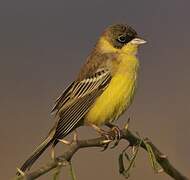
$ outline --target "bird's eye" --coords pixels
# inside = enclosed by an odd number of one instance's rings
[[[126,36],[122,35],[120,36],[119,36],[117,40],[121,43],[125,43],[126,41]]]

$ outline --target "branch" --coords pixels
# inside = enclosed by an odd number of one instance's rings
[[[98,137],[100,138],[96,138],[87,140],[81,140],[73,141],[70,145],[69,149],[62,154],[61,156],[57,157],[55,161],[47,163],[47,164],[36,170],[32,172],[25,173],[23,177],[17,177],[17,179],[32,180],[37,178],[45,174],[53,169],[58,168],[64,166],[66,166],[73,156],[79,149],[91,147],[103,147],[110,142],[104,138],[106,137]],[[123,130],[120,130],[121,135],[121,139],[124,139],[128,141],[130,146],[135,146],[139,144],[141,148],[142,148],[148,152],[147,145],[148,144],[151,148],[157,161],[165,173],[166,173],[174,179],[177,180],[188,180],[188,178],[186,177],[177,170],[170,162],[164,154],[160,152],[156,146],[149,140],[147,139],[143,141],[142,140],[142,139],[133,134],[131,131],[125,129],[121,129]]]

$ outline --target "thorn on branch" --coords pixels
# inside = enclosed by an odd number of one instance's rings
[[[170,162],[167,158],[167,156],[160,152],[156,146],[147,138],[144,139],[140,138],[139,134],[135,135],[128,129],[129,125],[130,118],[129,118],[127,123],[125,126],[125,128],[120,130],[121,135],[120,139],[124,139],[128,141],[128,146],[120,153],[119,158],[119,172],[125,176],[127,178],[128,178],[131,170],[134,166],[137,156],[140,147],[147,151],[152,167],[158,172],[163,172],[163,171],[176,180],[187,180],[189,179],[182,174],[175,168],[174,168]],[[18,177],[16,177],[16,180],[20,180],[23,179],[28,180],[32,180],[37,178],[58,167],[62,167],[68,165],[74,155],[79,149],[91,147],[101,147],[105,145],[108,146],[110,142],[111,142],[115,139],[105,139],[107,138],[102,136],[97,138],[84,140],[78,140],[75,136],[74,139],[76,142],[72,141],[72,143],[68,142],[69,141],[61,140],[61,141],[68,145],[69,145],[69,149],[65,151],[62,155],[58,156],[55,160],[48,163],[42,167],[34,171],[25,173],[18,169],[16,170],[22,175]],[[132,153],[128,151],[129,147],[132,147],[133,151],[133,153]],[[125,167],[125,159],[129,163],[126,169]],[[73,180],[77,180],[75,176],[73,176]],[[56,176],[57,178],[58,173],[58,171]]]
[[[19,176],[24,177],[25,176],[25,172],[23,172],[20,168],[16,168],[19,175]]]
[[[71,145],[73,143],[64,139],[58,139],[58,141],[66,145]]]

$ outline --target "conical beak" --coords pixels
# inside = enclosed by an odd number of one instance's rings
[[[139,38],[135,38],[130,42],[133,44],[138,44],[136,45],[145,44],[147,41],[144,40],[138,37]]]

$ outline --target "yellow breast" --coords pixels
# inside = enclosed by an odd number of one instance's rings
[[[94,124],[98,125],[101,125],[114,120],[118,118],[131,103],[133,99],[134,94],[136,85],[137,72],[138,66],[138,61],[135,56],[130,56],[124,57],[127,55],[124,55],[120,56],[120,60],[121,59],[116,71],[111,81],[108,86],[100,97],[99,96],[90,110],[87,114],[85,118],[85,122]]]

